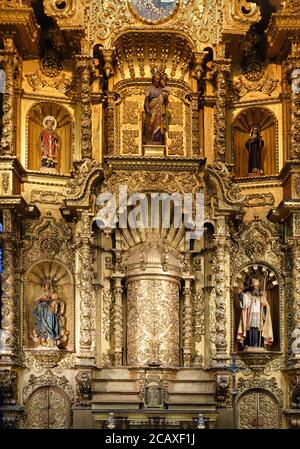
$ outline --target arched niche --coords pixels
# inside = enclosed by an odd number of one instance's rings
[[[36,348],[41,349],[60,349],[73,350],[74,344],[74,293],[72,277],[68,270],[60,262],[46,260],[42,262],[37,263],[30,268],[27,274],[25,289],[25,315],[26,335],[25,342],[27,347],[32,349]],[[53,312],[56,314],[58,322],[58,330],[60,338],[56,341],[48,336],[46,342],[42,342],[38,335],[36,335],[36,328],[37,320],[35,312],[39,299],[48,294],[45,290],[45,283],[49,282],[51,287],[56,291],[50,293],[49,303],[47,307],[51,307],[49,318],[50,321],[54,319]],[[50,301],[54,301],[53,305]],[[41,315],[39,314],[38,321]]]
[[[55,170],[52,169],[52,172],[65,173],[70,173],[73,145],[72,133],[73,125],[72,118],[68,110],[64,107],[56,103],[50,102],[40,102],[31,107],[27,116],[27,168],[31,170],[42,170],[42,165],[41,161],[42,157],[41,144],[41,133],[43,129],[43,123],[46,117],[54,117],[57,123],[55,131],[57,133],[59,145],[58,152],[58,162]]]
[[[264,142],[264,146],[262,152],[262,157],[263,175],[265,176],[278,174],[278,122],[274,113],[267,108],[261,107],[250,107],[240,112],[235,119],[232,125],[232,153],[234,165],[234,172],[237,177],[248,177],[248,151],[246,147],[246,142],[248,141],[251,129],[253,125],[258,125],[260,130],[260,134]]]
[[[280,296],[278,276],[273,269],[266,265],[257,263],[245,266],[235,277],[233,299],[233,304],[234,342],[233,347],[234,351],[243,351],[248,345],[248,334],[243,345],[237,339],[238,332],[242,311],[238,290],[239,286],[244,285],[244,293],[250,292],[252,279],[258,279],[260,282],[260,290],[265,293],[270,309],[273,333],[273,344],[267,347],[269,351],[280,351]]]

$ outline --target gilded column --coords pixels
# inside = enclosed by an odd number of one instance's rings
[[[295,73],[296,70],[300,72],[300,44],[296,41],[292,41],[291,55],[288,59],[288,63],[287,65],[291,75],[292,81],[291,104],[291,156],[290,154],[291,159],[300,159],[300,92],[298,79],[299,73]]]
[[[5,51],[1,55],[0,60],[2,63],[5,73],[5,92],[3,96],[3,116],[2,120],[3,126],[1,144],[1,155],[10,156],[14,155],[14,139],[15,134],[14,129],[15,124],[14,115],[14,73],[16,65],[16,50],[14,44],[13,37],[3,37]]]
[[[114,94],[112,93],[108,93],[107,98],[106,119],[106,151],[108,155],[113,155],[115,151],[114,148],[114,135],[115,131],[114,120]]]
[[[80,97],[81,105],[80,103],[81,111],[81,157],[84,159],[88,159],[92,158],[92,84],[93,62],[93,58],[87,55],[76,55],[77,69],[77,73],[80,80]]]
[[[93,273],[92,230],[92,215],[88,212],[83,212],[81,216],[81,231],[78,236],[78,251],[80,264],[79,273],[80,282],[79,286],[80,296],[80,353],[84,355],[92,355],[93,353],[95,342],[95,307],[93,285]]]
[[[3,210],[3,225],[4,231],[2,235],[3,249],[3,258],[2,265],[3,263],[2,282],[2,307],[1,311],[2,317],[1,326],[2,334],[0,340],[0,354],[4,352],[13,355],[17,347],[17,331],[16,327],[17,311],[17,305],[15,296],[14,275],[14,268],[15,250],[14,243],[16,239],[12,232],[13,222],[12,212],[8,210]]]
[[[122,366],[123,362],[123,298],[123,292],[122,283],[123,275],[118,273],[114,277],[115,282],[114,293],[114,362],[116,366]]]
[[[216,333],[215,338],[215,354],[213,358],[216,364],[226,362],[228,357],[227,352],[227,320],[226,316],[227,310],[227,284],[226,286],[227,281],[226,270],[228,247],[227,237],[219,236],[215,236],[215,253],[213,259],[213,265],[212,269],[213,273],[213,284],[215,300],[215,329]]]
[[[214,142],[215,160],[223,162],[226,162],[226,106],[227,84],[227,80],[230,73],[231,63],[231,59],[222,59],[215,62],[214,71],[215,77],[216,95],[217,95],[215,108],[214,113],[214,133],[215,137]]]
[[[292,341],[293,339],[292,348],[292,353],[294,362],[300,366],[300,251],[299,238],[292,241],[290,246],[292,250],[293,264],[293,274],[292,278],[293,292],[293,324]]]
[[[184,302],[183,328],[183,362],[185,367],[191,367],[191,348],[192,326],[192,302],[191,281],[189,278],[184,280],[185,283],[183,292]]]
[[[178,281],[167,276],[163,277],[157,275],[149,277],[143,275],[134,277],[128,279],[127,294],[127,361],[129,365],[142,366],[159,366],[163,365],[168,366],[179,366],[179,285]]]

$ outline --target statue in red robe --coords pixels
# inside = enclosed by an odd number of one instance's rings
[[[47,116],[43,122],[43,129],[40,135],[40,142],[42,155],[41,162],[43,167],[52,168],[56,168],[58,163],[59,143],[59,135],[55,132],[57,125],[56,119],[51,116]]]

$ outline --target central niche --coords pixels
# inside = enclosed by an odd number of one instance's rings
[[[172,33],[132,32],[118,38],[114,45],[114,95],[111,100],[111,106],[106,111],[106,125],[109,132],[106,144],[106,154],[113,154],[143,156],[166,156],[189,157],[193,155],[193,151],[199,152],[199,147],[195,142],[194,137],[199,126],[198,113],[193,97],[191,85],[191,66],[193,59],[193,53],[189,41],[184,37]]]

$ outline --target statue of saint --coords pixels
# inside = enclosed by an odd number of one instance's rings
[[[143,143],[147,145],[165,145],[165,136],[167,128],[167,107],[169,99],[170,91],[167,85],[167,77],[165,74],[161,75],[156,72],[152,79],[152,84],[146,92],[146,95],[144,105],[144,109],[146,114],[144,126],[144,134]]]
[[[59,136],[55,131],[57,127],[57,123],[56,119],[52,116],[46,116],[43,122],[43,129],[40,135],[40,142],[42,155],[41,162],[43,167],[52,168],[56,169],[58,161],[59,143]]]
[[[249,155],[248,168],[248,173],[251,174],[253,173],[258,174],[263,174],[262,155],[262,150],[264,146],[264,142],[260,135],[260,131],[258,125],[252,125],[249,138],[246,143],[246,147],[248,151]]]
[[[36,303],[34,311],[35,321],[34,340],[39,342],[43,346],[54,346],[58,344],[60,339],[59,309],[60,305],[58,295],[55,288],[47,281],[44,285],[44,290],[43,295],[39,297]]]
[[[270,307],[264,292],[261,291],[260,286],[260,280],[253,278],[251,290],[247,292],[244,291],[243,286],[239,285],[238,289],[240,304],[242,311],[238,330],[237,341],[248,347],[265,347],[273,345],[273,333]]]

